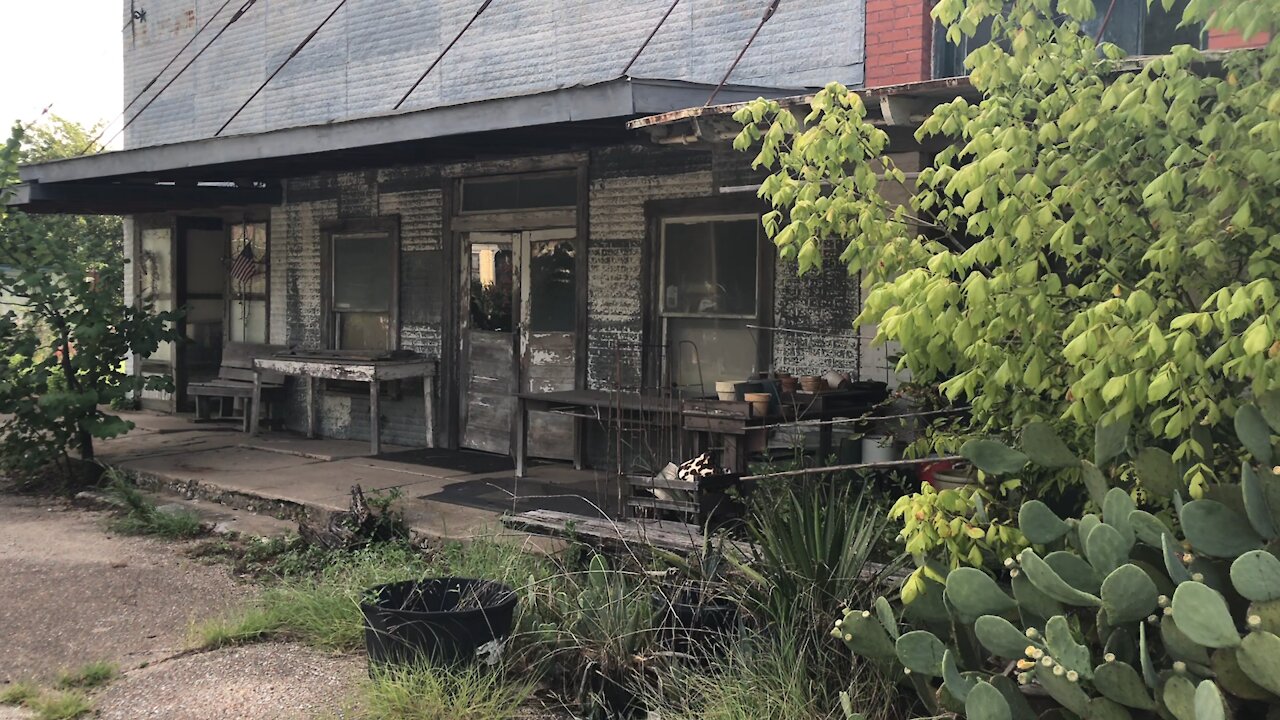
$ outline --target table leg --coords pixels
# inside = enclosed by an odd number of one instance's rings
[[[380,381],[374,379],[370,381],[370,396],[369,400],[370,410],[370,442],[372,454],[377,456],[380,452],[380,411],[379,407],[380,385]]]
[[[245,428],[251,436],[256,436],[259,431],[258,419],[261,401],[262,380],[260,371],[255,369],[251,399],[245,410],[247,415]]]
[[[573,451],[574,465],[575,469],[580,470],[585,469],[586,459],[586,430],[587,430],[585,418],[579,417],[573,418]]]
[[[434,400],[435,380],[434,375],[424,375],[425,420],[426,446],[429,448],[435,448],[435,434],[434,420],[435,416],[434,405]]]
[[[518,397],[515,418],[516,425],[514,435],[514,442],[515,478],[524,478],[526,473],[527,455],[527,418],[528,410],[525,398]]]
[[[831,424],[825,424],[820,427],[819,433],[820,437],[819,448],[819,457],[818,459],[820,464],[826,463],[830,458],[833,452],[833,433]]]
[[[307,406],[307,437],[311,439],[316,437],[317,428],[316,385],[316,379],[309,376],[304,376],[306,384],[307,394],[306,400]]]

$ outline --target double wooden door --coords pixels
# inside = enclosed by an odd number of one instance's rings
[[[474,232],[464,233],[460,320],[461,362],[460,444],[465,448],[510,455],[518,393],[574,389],[576,374],[578,268],[576,231],[570,228],[513,232]],[[572,459],[573,423],[571,418],[539,412],[530,418],[529,441],[531,456],[561,459]]]

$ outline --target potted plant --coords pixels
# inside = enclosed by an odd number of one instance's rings
[[[687,557],[661,550],[654,551],[670,566],[658,588],[653,594],[660,642],[672,651],[702,659],[713,653],[738,626],[739,603],[726,592],[725,574],[731,564],[725,556],[726,535],[704,532],[702,544]]]

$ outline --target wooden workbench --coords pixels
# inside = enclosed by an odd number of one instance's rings
[[[318,418],[316,399],[316,386],[319,380],[329,380],[363,382],[369,384],[370,430],[371,452],[376,456],[381,450],[380,434],[379,403],[381,383],[385,381],[422,378],[424,394],[426,446],[434,448],[434,401],[437,364],[436,359],[424,356],[404,357],[389,357],[348,355],[322,351],[302,351],[259,358],[254,361],[255,375],[252,404],[255,421],[251,424],[251,434],[258,434],[257,418],[261,392],[261,376],[264,371],[305,378],[307,393],[307,437],[315,438]]]
[[[524,478],[528,456],[528,413],[538,411],[555,413],[574,417],[573,455],[575,468],[581,469],[585,466],[585,424],[588,419],[608,423],[623,419],[633,422],[678,428],[682,402],[667,396],[598,390],[565,390],[539,393],[518,393],[517,398],[515,441],[513,451],[517,477]]]

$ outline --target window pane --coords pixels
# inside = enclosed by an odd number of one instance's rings
[[[703,394],[710,391],[716,381],[743,381],[756,370],[755,363],[757,356],[756,339],[752,331],[744,327],[747,321],[692,318],[670,318],[668,322],[668,334],[672,363],[671,369],[674,382],[684,388],[701,386]]]
[[[170,229],[164,228],[143,230],[141,240],[141,252],[140,265],[143,302],[154,304],[154,310],[158,312],[173,310],[171,262],[172,258],[172,246]],[[164,362],[170,361],[173,356],[173,342],[167,341],[159,344],[156,351],[149,355],[147,359]]]
[[[389,313],[343,312],[337,314],[338,349],[353,350],[389,350]]]
[[[223,322],[223,301],[219,299],[191,299],[186,304],[187,311],[184,321],[188,342],[184,345],[187,369],[190,380],[202,380],[216,376],[221,357],[223,342],[222,326]]]
[[[238,280],[234,275],[231,280],[233,292],[239,295],[263,295],[267,294],[268,267],[267,228],[265,223],[250,223],[231,226],[229,261],[233,269],[238,259],[243,254],[253,262],[253,275],[244,281]]]
[[[266,300],[233,300],[230,309],[230,325],[228,334],[231,341],[236,342],[244,342],[265,343],[267,339],[267,323]]]
[[[758,261],[757,221],[752,219],[693,223],[667,223],[664,230],[664,263],[662,303],[664,313],[697,314],[713,316],[754,316],[756,312],[757,271]]]
[[[576,297],[575,249],[572,239],[531,242],[529,304],[530,329],[534,331],[557,332],[571,332],[575,329]]]
[[[223,244],[225,236],[219,231],[189,231],[185,240],[185,292],[189,295],[214,295],[221,296],[224,292],[224,284],[226,279],[227,267],[223,262],[225,250]]]
[[[512,252],[509,245],[488,243],[471,244],[470,285],[470,296],[472,329],[510,332],[513,328],[512,310],[513,290]]]
[[[517,176],[490,178],[467,178],[462,181],[463,194],[462,212],[473,212],[550,207],[573,207],[577,201],[577,176],[572,174]]]
[[[340,311],[377,311],[389,315],[393,274],[391,252],[391,239],[385,235],[343,236],[334,235],[333,240],[333,309]]]

